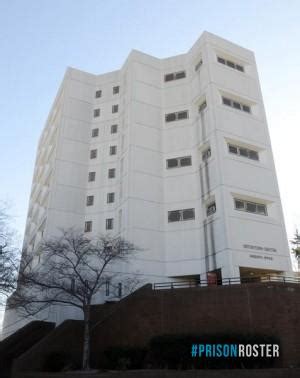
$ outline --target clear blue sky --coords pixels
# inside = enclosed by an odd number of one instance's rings
[[[67,65],[95,73],[100,73],[119,69],[133,47],[158,57],[165,57],[186,52],[205,29],[254,51],[256,55],[272,141],[289,236],[291,238],[295,225],[300,226],[299,173],[297,148],[300,134],[299,90],[300,76],[300,0],[226,0],[184,0],[178,1],[161,0],[0,0],[0,81],[1,85],[0,100],[0,198],[12,202],[12,212],[16,217],[16,226],[21,234],[24,230],[37,142]]]

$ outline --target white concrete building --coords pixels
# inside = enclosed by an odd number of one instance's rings
[[[46,238],[57,233],[58,228],[74,226],[94,235],[108,232],[122,236],[143,249],[127,268],[133,271],[139,270],[151,282],[206,278],[207,272],[216,272],[223,277],[236,277],[259,273],[291,272],[291,262],[269,136],[254,54],[250,51],[209,33],[205,32],[186,54],[161,59],[133,50],[121,70],[99,75],[68,68],[39,141],[24,243],[25,250],[34,252],[42,236]]]

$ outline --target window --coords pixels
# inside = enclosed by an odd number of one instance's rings
[[[180,72],[176,72],[175,75],[175,80],[181,79],[186,77],[186,72],[184,71],[178,71]]]
[[[192,161],[191,156],[187,157],[184,157],[180,159],[180,166],[183,167],[192,165]]]
[[[97,90],[95,93],[95,98],[100,98],[102,95],[102,90]]]
[[[248,157],[253,160],[259,160],[259,156],[257,151],[252,150],[248,150]]]
[[[122,296],[122,283],[118,283],[118,297],[121,298]]]
[[[165,117],[165,121],[168,122],[176,121],[176,113],[168,113],[170,114],[166,114]]]
[[[110,218],[106,219],[106,230],[112,230],[113,228],[113,218]]]
[[[166,74],[165,77],[165,82],[171,81],[174,80],[174,74],[172,73],[168,74]]]
[[[112,125],[111,126],[111,131],[110,129],[111,134],[113,134],[117,133],[118,125],[116,124]]]
[[[105,283],[105,295],[108,296],[109,296],[110,290],[110,282],[108,279]]]
[[[231,106],[231,100],[224,97],[222,98],[223,100],[223,104],[226,105]]]
[[[234,108],[241,110],[241,104],[237,102],[233,101],[232,103]]]
[[[114,95],[119,93],[119,88],[121,87],[117,86],[114,86],[113,89],[113,93]]]
[[[180,120],[187,119],[188,117],[188,110],[185,110],[183,111],[171,113],[165,115],[165,120],[166,122],[170,122]]]
[[[227,60],[226,62],[227,66],[232,67],[230,68],[235,68],[235,64],[232,62]]]
[[[108,178],[115,178],[115,168],[112,168],[108,170]]]
[[[248,150],[245,148],[241,148],[243,147],[239,148],[239,152],[241,156],[246,157],[248,157]]]
[[[267,207],[266,205],[261,203],[257,203],[249,201],[238,199],[234,199],[235,204],[235,208],[236,210],[248,212],[257,214],[267,216]]]
[[[97,158],[97,149],[94,149],[90,151],[90,159],[94,159]]]
[[[183,167],[192,165],[192,160],[191,156],[187,156],[185,157],[181,157],[169,159],[167,159],[167,165],[166,165],[168,169],[173,168]]]
[[[237,70],[241,72],[244,72],[244,67],[241,65],[233,62],[229,60],[227,60],[223,58],[218,56],[217,59],[218,62],[222,64],[226,65]]]
[[[209,216],[215,213],[216,211],[216,204],[217,203],[214,202],[210,203],[208,206],[207,204],[206,211],[206,215]]]
[[[179,71],[177,72],[165,74],[164,81],[167,82],[175,80],[181,79],[186,77],[186,72],[184,71]]]
[[[92,137],[98,137],[99,133],[99,129],[98,128],[94,128],[93,130],[92,128]]]
[[[173,168],[178,167],[179,161],[178,163],[178,159],[174,158],[175,159],[168,159],[167,162],[167,168]]]
[[[116,104],[117,105],[112,105],[112,113],[117,113],[118,111],[118,105]]]
[[[188,112],[186,111],[181,111],[177,113],[177,118],[178,120],[187,119],[188,117]]]
[[[207,106],[206,100],[205,100],[200,104],[198,109],[199,113],[204,110]]]
[[[251,159],[252,160],[259,160],[259,155],[257,151],[242,147],[236,145],[228,144],[228,149],[230,153],[234,154]]]
[[[86,198],[86,206],[92,206],[94,203],[94,196],[92,195],[88,196]]]
[[[251,107],[247,105],[241,103],[237,101],[229,99],[230,98],[222,97],[222,100],[223,104],[239,110],[249,113],[251,113]]]
[[[209,147],[203,151],[202,154],[202,160],[204,161],[208,160],[209,157],[211,157],[211,148]]]
[[[115,200],[115,193],[113,192],[109,193],[107,193],[107,203],[113,203]]]
[[[228,146],[230,154],[231,153],[238,154],[238,147],[234,146],[229,144]]]
[[[119,224],[118,222],[119,226],[119,233],[121,231],[122,227],[122,210],[121,208],[118,212],[118,216]]]
[[[97,172],[89,172],[88,175],[88,181],[90,182],[95,181],[96,173]]]
[[[168,222],[174,222],[187,220],[191,220],[195,219],[195,209],[191,208],[192,209],[186,209],[169,211],[168,214]]]
[[[94,116],[95,118],[100,116],[100,109],[98,108],[99,109],[94,109]]]
[[[195,219],[195,216],[194,209],[185,209],[183,210],[182,211],[182,220],[190,220]]]
[[[195,71],[198,71],[202,65],[203,63],[202,59],[198,60],[200,61],[195,65]]]
[[[247,105],[242,105],[242,110],[245,112],[250,113],[251,111],[250,107]]]
[[[85,224],[84,231],[87,232],[91,232],[92,230],[92,221],[86,221]]]
[[[110,150],[109,154],[112,155],[116,155],[117,151],[117,146],[110,146]]]
[[[243,210],[244,208],[244,201],[241,201],[236,199],[235,202],[235,208],[238,210]]]

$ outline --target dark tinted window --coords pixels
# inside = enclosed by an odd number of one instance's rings
[[[183,210],[182,211],[182,219],[184,220],[195,219],[195,214],[194,209],[185,209]]]
[[[188,117],[188,112],[186,111],[181,111],[183,112],[178,112],[178,120],[183,119],[187,119]]]
[[[190,166],[192,164],[191,157],[183,157],[185,158],[181,158],[180,161],[180,165],[183,166]]]
[[[168,221],[171,222],[180,221],[180,211],[178,210],[174,211],[169,211],[168,214]]]
[[[223,104],[230,106],[231,106],[231,100],[227,98],[223,97],[222,100],[223,100]]]

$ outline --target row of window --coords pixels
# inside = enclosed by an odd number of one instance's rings
[[[96,178],[96,172],[92,171],[94,172],[89,172],[88,175],[88,182],[94,182]],[[115,178],[116,174],[116,170],[115,168],[111,168],[109,169],[108,170],[108,178]]]
[[[112,113],[118,113],[119,109],[119,105],[118,104],[114,104],[113,106],[112,104]],[[94,118],[100,117],[101,112],[100,108],[96,108],[98,109],[94,109]]]
[[[120,89],[120,87],[118,86],[114,86],[112,91],[113,95],[118,94]],[[99,98],[102,97],[102,90],[97,90],[95,93],[95,98]]]
[[[250,106],[226,97],[222,97],[222,102],[223,104],[231,107],[248,113],[251,113],[251,108]],[[170,113],[165,114],[165,122],[171,122],[180,120],[187,119],[189,118],[189,114],[188,110],[183,110],[185,111],[181,111]],[[205,99],[199,106],[198,108],[198,112],[200,113],[207,107],[207,103]]]
[[[171,122],[186,119],[188,119],[189,115],[188,110],[184,110],[184,111],[175,112],[166,114],[165,117],[165,121],[167,122]]]
[[[222,64],[226,65],[241,72],[244,72],[244,67],[241,65],[233,62],[229,60],[223,58],[219,56],[218,55],[217,60],[218,62]]]
[[[107,193],[107,203],[114,203],[115,201],[115,192],[109,192],[111,193]],[[93,206],[94,204],[94,195],[90,195],[86,197],[86,206]]]
[[[267,216],[267,205],[239,199],[234,199],[235,209],[239,211],[243,211],[261,215]],[[169,223],[182,221],[195,220],[195,208],[187,208],[189,209],[184,209],[168,211],[168,221]],[[215,200],[206,206],[206,215],[209,216],[216,212],[216,205]],[[106,230],[112,230],[114,226],[114,218],[106,218]],[[86,221],[84,230],[87,232],[92,232],[92,221]],[[107,193],[107,202],[109,203],[114,202],[115,193]],[[93,204],[94,198],[93,196],[87,196],[87,205]]]
[[[259,156],[257,151],[242,147],[236,145],[228,144],[228,149],[230,153],[238,155],[244,157],[254,160],[259,160]]]
[[[112,218],[107,218],[106,221],[106,230],[112,230],[114,227],[114,219]],[[86,221],[85,224],[84,228],[84,232],[92,232],[93,222],[91,221]]]
[[[165,82],[167,82],[175,80],[182,79],[186,77],[186,72],[184,71],[179,71],[177,72],[165,74],[164,79]]]
[[[117,153],[117,146],[113,145],[115,146],[110,146],[109,153],[109,155],[116,155]],[[90,150],[90,159],[94,159],[97,158],[97,154],[98,150],[96,149],[92,149],[94,150]]]
[[[118,129],[118,125],[116,124],[114,124],[110,126],[110,133],[113,134],[117,133]],[[98,137],[99,135],[99,128],[96,128],[92,129],[92,131],[91,136],[94,137]]]
[[[230,153],[234,154],[254,160],[259,160],[259,155],[257,151],[243,147],[231,144],[228,144],[228,149]],[[183,157],[179,157],[175,158],[167,159],[166,164],[167,169],[171,168],[177,168],[181,167],[190,166],[192,165],[192,157],[190,156],[187,156]],[[207,161],[211,156],[211,149],[212,148],[208,147],[202,152],[202,159],[203,161]]]
[[[249,201],[239,199],[235,199],[235,209],[240,211],[244,211],[257,214],[259,215],[263,215],[267,216],[267,207],[265,204],[257,203]]]
[[[166,162],[166,166],[169,170],[169,168],[176,168],[180,167],[191,166],[192,164],[192,158],[191,156],[187,156],[185,157],[181,157],[169,159],[168,158]]]
[[[265,204],[257,203],[252,202],[239,199],[234,199],[235,209],[240,211],[244,211],[261,215],[267,215],[267,207]],[[189,209],[173,210],[168,212],[168,223],[180,221],[191,220],[195,219],[195,211],[194,207]],[[209,216],[216,212],[216,205],[215,200],[206,206],[206,215]]]
[[[105,283],[105,295],[108,296],[110,295],[110,282],[108,279]],[[120,299],[122,296],[122,283],[118,283],[117,290],[117,294]]]
[[[231,99],[226,97],[222,97],[222,100],[223,104],[231,107],[235,109],[236,109],[249,113],[251,113],[251,107],[247,105]]]
[[[168,212],[168,221],[169,223],[174,222],[189,220],[191,220],[195,219],[195,210],[194,208],[191,208],[187,209],[173,210]],[[209,216],[216,212],[216,202],[212,202],[207,205],[206,210],[206,215]]]
[[[234,154],[254,160],[259,160],[259,156],[257,151],[238,146],[236,145],[228,144],[228,149],[230,153]],[[168,159],[166,161],[166,168],[168,169],[184,167],[192,165],[192,156],[185,156],[183,157],[179,157]],[[211,156],[211,148],[209,147],[202,152],[202,160],[207,161]],[[117,155],[117,146],[113,145],[115,146],[110,146],[109,153],[111,155]],[[97,158],[97,149],[92,149],[94,150],[90,150],[90,159],[94,159]],[[115,173],[115,169],[113,168],[108,170],[108,177],[113,179]],[[89,181],[95,181],[95,172],[89,172]]]
[[[220,56],[217,56],[217,61],[220,63],[237,70],[241,72],[245,72],[244,66],[240,64],[236,63],[231,60],[226,59]],[[179,71],[177,72],[165,74],[164,79],[165,82],[171,81],[184,78],[186,77],[186,72],[184,71]],[[196,72],[197,71],[199,70],[203,63],[203,59],[200,59],[196,64],[194,68]]]

